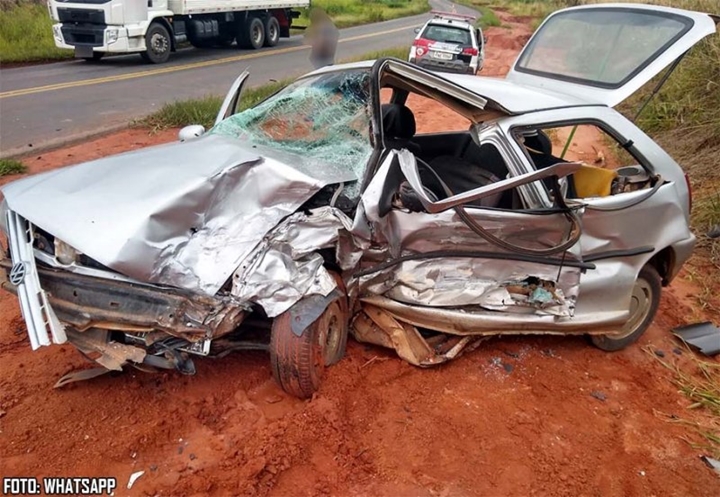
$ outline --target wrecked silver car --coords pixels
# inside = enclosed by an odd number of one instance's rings
[[[662,7],[599,5],[561,10],[548,18],[531,39],[505,79],[432,73],[394,58],[328,67],[304,76],[253,108],[238,111],[245,73],[234,83],[211,130],[191,126],[180,131],[181,142],[119,155],[23,179],[4,187],[3,219],[10,246],[1,264],[3,288],[18,294],[32,347],[69,342],[109,371],[128,365],[195,372],[191,356],[221,356],[238,349],[269,349],[274,377],[287,392],[306,398],[317,390],[325,367],[343,358],[348,332],[358,340],[391,348],[413,365],[430,366],[453,359],[488,335],[540,333],[589,335],[594,345],[612,352],[633,343],[647,329],[657,311],[662,285],[669,285],[691,253],[696,240],[689,229],[690,191],[681,167],[634,124],[613,108],[716,29],[717,17]],[[617,167],[565,159],[574,131],[593,125],[629,157]],[[461,131],[418,133],[412,103],[417,97],[442,106],[468,125]],[[562,127],[573,130],[562,152]]]

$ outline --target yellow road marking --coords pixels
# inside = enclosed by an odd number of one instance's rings
[[[8,91],[0,93],[0,99],[58,90],[99,84],[133,79],[193,69],[246,60],[267,56],[284,54],[309,49],[309,44],[300,46],[249,54],[193,63],[185,65],[165,67],[151,70],[83,80]],[[407,26],[381,32],[365,34],[339,40],[338,43],[344,43],[407,30],[413,26]]]

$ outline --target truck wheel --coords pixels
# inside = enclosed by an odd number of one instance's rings
[[[273,16],[269,16],[265,22],[265,37],[264,46],[268,47],[272,47],[276,46],[279,40],[280,36],[280,28],[278,20]]]
[[[336,363],[344,356],[347,341],[349,316],[347,300],[344,295],[340,299],[333,301],[315,322],[311,323],[298,337],[291,328],[291,312],[287,311],[274,319],[271,331],[270,353],[272,373],[277,383],[288,393],[300,398],[309,398],[318,390],[326,367]]]
[[[618,335],[591,335],[590,339],[593,345],[604,351],[617,351],[625,348],[639,339],[652,322],[658,309],[662,290],[661,278],[654,267],[646,265],[641,270],[636,280],[632,293],[630,308],[630,317]]]
[[[265,39],[265,28],[262,20],[257,17],[249,17],[244,21],[239,23],[239,28],[237,38],[238,46],[239,48],[258,49],[263,46]]]
[[[155,64],[163,63],[167,61],[170,55],[172,45],[168,30],[161,24],[157,23],[153,23],[147,31],[145,39],[147,50],[141,53],[142,58],[147,62]]]

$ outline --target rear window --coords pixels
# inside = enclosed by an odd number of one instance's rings
[[[516,67],[518,71],[606,88],[619,88],[652,62],[692,27],[693,20],[669,13],[626,9],[585,9],[557,14],[550,18],[541,28],[524,51]]]
[[[472,45],[470,30],[447,25],[429,24],[426,28],[421,37],[428,40],[444,43],[458,44],[468,46]]]

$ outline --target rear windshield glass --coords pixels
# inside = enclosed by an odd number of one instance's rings
[[[426,28],[422,35],[422,38],[433,41],[444,43],[460,44],[467,46],[471,46],[471,35],[468,29],[444,25],[430,24]]]
[[[691,28],[693,20],[669,13],[624,9],[585,9],[578,11],[557,14],[549,19],[535,36],[524,52],[517,65],[516,70],[564,80],[575,81],[605,88],[619,88],[653,61]]]

